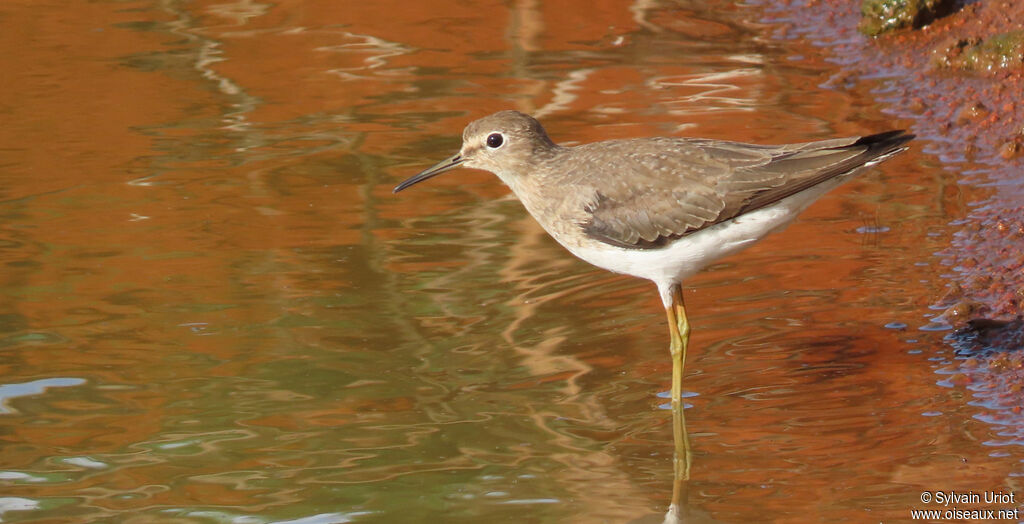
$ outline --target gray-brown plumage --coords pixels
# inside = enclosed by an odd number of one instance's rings
[[[603,142],[578,147],[561,168],[567,172],[586,173],[598,168],[600,155],[586,155],[589,146],[600,145],[602,154],[612,151],[625,161],[616,163],[617,176],[605,177],[586,210],[590,216],[581,224],[583,232],[595,239],[624,248],[662,248],[666,242],[774,203],[831,178],[844,174],[896,149],[913,137],[900,130],[864,137],[778,146],[763,146],[714,140],[660,138]]]
[[[681,281],[721,257],[736,253],[792,220],[803,209],[861,169],[897,154],[913,136],[897,130],[868,136],[773,146],[704,139],[672,138],[648,138],[606,141],[566,148],[555,144],[533,117],[514,111],[503,111],[470,123],[464,131],[461,152],[397,185],[396,192],[461,165],[491,171],[508,185],[534,218],[552,237],[579,258],[605,269],[652,280],[657,285],[669,320],[673,369],[671,397],[674,405],[679,406],[682,368],[689,331],[682,296]]]

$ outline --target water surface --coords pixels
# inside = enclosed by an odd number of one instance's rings
[[[495,110],[513,108],[539,115],[556,141],[573,142],[662,134],[778,143],[875,132],[902,125],[874,108],[867,85],[840,92],[821,88],[833,70],[813,47],[773,40],[757,9],[728,2],[538,4],[534,3],[164,2],[109,1],[67,6],[14,2],[1,7],[6,67],[0,90],[0,238],[2,273],[0,421],[0,516],[4,521],[287,522],[660,522],[672,492],[672,419],[661,405],[670,380],[666,325],[653,284],[596,270],[572,258],[542,232],[493,176],[463,169],[394,197],[393,184],[457,150],[463,125]],[[935,370],[953,359],[940,333],[918,332],[943,284],[937,252],[972,198],[920,145],[825,197],[787,230],[693,278],[684,293],[694,328],[685,381],[694,461],[685,504],[692,519],[727,522],[862,521],[906,518],[924,490],[999,490],[1019,467],[1019,449],[980,445],[994,429],[977,420],[958,389],[936,385]]]

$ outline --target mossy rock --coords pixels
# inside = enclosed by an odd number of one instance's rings
[[[930,23],[934,20],[950,13],[955,9],[956,4],[955,0],[862,0],[861,8],[862,18],[858,28],[864,34],[870,36],[877,36],[890,31],[908,28],[918,29]]]
[[[1024,31],[1019,30],[993,35],[984,39],[960,39],[951,41],[939,46],[933,53],[933,63],[939,67],[972,71],[991,71],[1008,68],[1018,67],[1024,67]]]

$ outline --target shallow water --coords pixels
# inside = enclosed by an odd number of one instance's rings
[[[0,516],[4,521],[345,522],[660,522],[672,493],[672,426],[661,397],[670,380],[666,325],[654,287],[646,282],[602,272],[572,258],[543,233],[491,175],[463,170],[393,196],[393,184],[455,151],[466,121],[510,107],[540,115],[554,139],[568,143],[660,133],[779,143],[874,132],[905,124],[879,113],[865,87],[839,92],[819,88],[832,71],[814,48],[772,41],[755,8],[724,2],[695,2],[649,7],[590,2],[574,6],[300,2],[124,2],[64,6],[17,3],[1,6],[7,63],[0,101],[0,194],[2,285],[0,383]],[[986,446],[996,430],[972,417],[979,411],[934,373],[954,358],[939,332],[919,331],[943,285],[937,251],[949,245],[950,225],[973,200],[922,144],[827,196],[787,230],[693,278],[684,292],[694,329],[683,387],[692,393],[686,415],[694,455],[685,511],[697,522],[905,520],[924,490],[1008,490],[1020,464],[1019,446]]]

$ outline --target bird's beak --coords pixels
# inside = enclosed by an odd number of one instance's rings
[[[460,166],[465,161],[459,153],[409,178],[402,182],[393,189],[393,194],[401,191],[415,184],[433,177]]]

